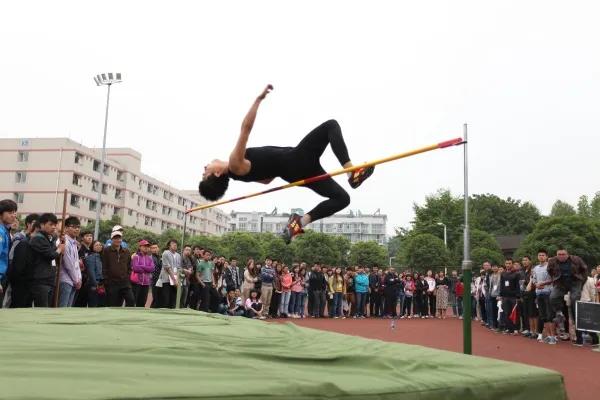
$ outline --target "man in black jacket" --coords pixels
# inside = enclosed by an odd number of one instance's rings
[[[505,320],[505,325],[507,329],[503,332],[506,334],[511,333],[515,335],[519,333],[516,325],[510,318],[512,311],[516,304],[520,294],[519,282],[520,278],[518,271],[515,271],[513,265],[513,260],[509,258],[510,259],[505,260],[505,271],[501,277],[501,282],[500,295],[502,299],[502,307]]]
[[[369,275],[370,301],[369,305],[371,318],[376,317],[382,317],[382,297],[380,291],[381,282],[379,274],[379,268],[375,265]]]
[[[574,310],[574,306],[581,296],[581,290],[587,278],[588,272],[587,264],[578,256],[570,255],[566,249],[562,248],[557,251],[556,257],[549,258],[547,269],[548,273],[552,279],[553,283],[552,291],[550,297],[550,302],[554,311],[558,313],[562,311],[563,299],[566,294],[569,293],[571,306]]]
[[[31,277],[32,253],[29,244],[29,239],[39,231],[38,219],[39,221],[39,214],[29,214],[25,219],[25,231],[17,233],[13,239],[11,250],[9,256],[9,268],[7,272],[8,281],[11,288],[11,299],[10,308],[22,308],[31,306],[31,298],[29,285],[29,281]]]
[[[400,284],[400,280],[394,268],[390,267],[388,272],[386,273],[384,281],[385,310],[385,315],[389,318],[397,317],[396,308],[399,288]]]
[[[52,297],[55,289],[55,282],[57,270],[57,259],[64,250],[65,246],[62,242],[57,247],[55,237],[57,222],[57,216],[48,212],[40,216],[39,221],[40,231],[32,236],[29,243],[32,254],[32,267],[30,283],[30,292],[33,303],[35,307],[49,307],[52,302]]]
[[[311,289],[311,293],[313,297],[312,317],[317,318],[323,317],[324,305],[325,297],[325,293],[327,286],[327,282],[323,273],[322,273],[320,264],[315,264],[314,269],[309,279],[309,284]]]

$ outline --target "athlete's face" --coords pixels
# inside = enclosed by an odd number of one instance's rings
[[[203,179],[207,178],[209,176],[214,175],[218,177],[222,175],[224,171],[223,164],[223,162],[219,160],[215,159],[208,164],[204,167]]]

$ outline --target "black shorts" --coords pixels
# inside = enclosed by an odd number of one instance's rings
[[[523,296],[523,304],[525,311],[525,315],[529,318],[537,318],[539,314],[538,315],[538,310],[536,304],[536,296],[534,292],[526,292]]]
[[[536,299],[540,318],[541,318],[542,322],[546,323],[552,321],[553,317],[552,309],[550,303],[550,294],[537,294]]]

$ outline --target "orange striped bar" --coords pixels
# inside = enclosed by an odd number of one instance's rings
[[[186,213],[189,213],[222,205],[238,201],[255,197],[285,189],[298,186],[302,186],[311,183],[324,180],[328,178],[355,171],[359,169],[389,162],[438,149],[447,148],[447,147],[460,145],[464,143],[462,138],[457,138],[442,142],[432,145],[387,157],[347,168],[337,170],[324,174],[304,179],[266,190],[243,196],[231,199],[218,201],[193,208],[187,210]]]

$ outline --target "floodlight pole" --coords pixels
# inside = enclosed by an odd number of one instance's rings
[[[463,310],[463,354],[472,354],[472,325],[471,327],[472,313],[471,286],[472,274],[472,262],[470,259],[470,250],[469,219],[469,208],[468,203],[469,199],[468,182],[468,140],[467,124],[465,123],[463,128],[464,130],[464,164],[464,239],[463,256],[462,267],[464,287],[463,300],[464,305]]]
[[[108,82],[107,95],[105,118],[102,151],[100,169],[100,175],[98,191],[96,208],[96,212],[94,232],[94,239],[98,241],[99,237],[101,202],[103,186],[103,181],[105,160],[106,150],[106,144],[107,126],[109,109],[110,93],[111,88],[112,84]]]
[[[97,199],[94,235],[95,240],[99,239],[100,218],[103,181],[105,163],[106,153],[106,144],[107,128],[109,108],[110,94],[112,84],[122,82],[122,77],[121,73],[109,73],[105,74],[95,75],[94,80],[97,86],[108,86],[105,116],[102,151],[100,169],[100,175]]]

